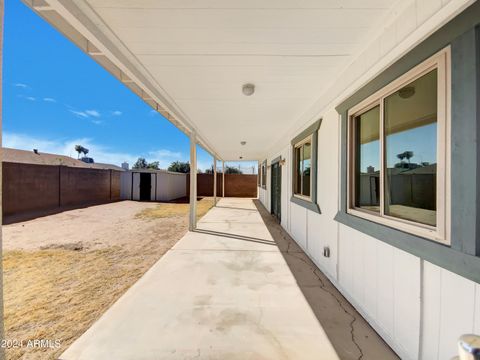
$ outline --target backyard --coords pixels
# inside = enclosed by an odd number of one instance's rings
[[[188,231],[188,203],[156,203],[123,201],[73,210],[22,222],[3,226],[4,264],[5,339],[14,341],[7,350],[7,359],[55,359],[78,337],[84,332],[132,285]],[[197,217],[203,216],[213,205],[213,199],[205,198],[198,202]],[[42,344],[28,341],[34,339],[44,340]]]

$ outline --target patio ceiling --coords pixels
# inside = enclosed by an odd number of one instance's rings
[[[130,87],[154,106],[160,105],[167,117],[186,132],[195,129],[202,145],[219,157],[226,160],[247,159],[261,159],[267,150],[289,131],[293,124],[322,94],[368,39],[370,33],[378,31],[376,27],[394,4],[394,0],[122,0],[29,0],[29,5],[68,36],[114,74],[120,68],[119,79],[125,77],[127,87],[131,79],[140,88]],[[242,95],[242,86],[245,82],[255,84],[255,93],[251,96]],[[115,64],[115,68],[109,69],[107,62]],[[244,146],[240,145],[241,140],[248,143]]]

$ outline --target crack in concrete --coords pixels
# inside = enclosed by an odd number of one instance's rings
[[[355,337],[355,333],[354,324],[357,320],[356,316],[347,310],[342,302],[335,293],[331,291],[326,287],[324,282],[321,276],[317,273],[318,269],[316,267],[312,267],[303,257],[295,255],[298,253],[288,251],[290,244],[292,240],[290,240],[287,249],[285,252],[292,256],[301,261],[309,268],[320,283],[320,288],[331,296],[338,304],[341,309],[348,315],[352,318],[351,322],[349,323],[350,331],[351,338],[352,342],[360,353],[358,360],[363,359],[364,354],[362,349],[357,342]]]

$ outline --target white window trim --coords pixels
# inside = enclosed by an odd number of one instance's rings
[[[347,213],[419,236],[445,244],[450,245],[450,189],[450,156],[451,98],[450,90],[451,86],[451,69],[450,47],[447,47],[398,78],[349,110],[348,115],[347,130]],[[383,106],[385,98],[404,86],[424,75],[433,69],[437,69],[437,94],[438,98],[437,105],[437,162],[436,227],[431,226],[385,215],[384,210],[384,174],[385,152],[384,115]],[[380,160],[381,164],[380,177],[380,214],[374,212],[354,207],[355,176],[354,140],[352,135],[354,118],[380,104]]]
[[[307,136],[307,137],[300,141],[296,143],[293,147],[294,151],[293,152],[295,156],[296,149],[308,142],[310,142],[311,149],[310,160],[311,163],[310,168],[311,173],[312,173],[314,164],[313,163],[312,158],[313,158],[312,154],[313,150],[313,134],[311,134]],[[302,195],[304,194],[295,193],[295,191],[293,191],[293,196],[295,197],[306,201],[313,202],[312,197],[312,186],[313,178],[311,174],[310,177],[310,196]],[[295,183],[297,178],[296,174],[297,168],[296,157],[294,157],[293,161],[295,174],[294,183]],[[294,190],[295,188],[295,184],[294,184]],[[302,185],[302,190],[303,188],[303,183]]]

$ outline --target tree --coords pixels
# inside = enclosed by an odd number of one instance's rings
[[[152,162],[147,164],[147,168],[150,169],[159,170],[159,162],[157,161]]]
[[[168,168],[168,171],[183,173],[189,173],[190,171],[190,166],[189,162],[185,162],[175,161],[176,162],[172,162]]]
[[[83,151],[84,147],[80,145],[75,145],[75,151],[78,153],[77,158],[77,159],[79,158],[81,153],[83,153]]]
[[[207,168],[205,171],[205,174],[212,174],[214,173],[214,169],[212,164],[211,168]]]
[[[146,169],[147,167],[147,163],[145,159],[146,158],[138,158],[138,159],[135,163],[132,168],[135,169]]]
[[[89,152],[89,149],[86,148],[81,145],[75,145],[75,150],[78,154],[77,159],[79,158],[82,153],[86,156]]]
[[[239,169],[235,167],[227,166],[226,165],[225,174],[242,174],[243,172]]]

